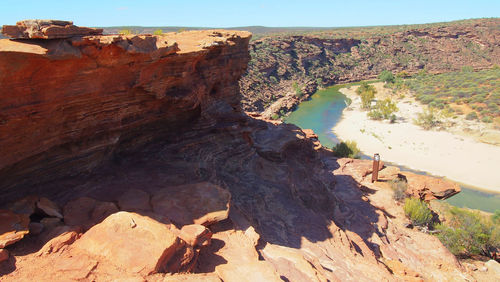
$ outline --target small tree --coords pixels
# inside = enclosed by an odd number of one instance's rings
[[[473,120],[478,119],[478,116],[476,112],[475,111],[471,111],[473,112],[468,113],[465,118],[467,119],[465,120]]]
[[[397,117],[393,114],[399,110],[395,102],[394,102],[389,98],[384,99],[386,100],[378,101],[373,110],[368,113],[368,116],[373,119],[390,119],[393,123]]]
[[[378,77],[380,80],[386,83],[394,83],[395,78],[394,77],[394,76],[391,71],[385,70],[381,72]]]
[[[356,90],[356,92],[359,96],[360,95],[364,92],[368,91],[372,91],[376,93],[376,91],[374,87],[366,82],[367,81],[363,81]]]
[[[303,94],[303,93],[300,86],[294,81],[292,84],[292,88],[294,89],[296,96],[300,98]]]
[[[413,121],[416,124],[422,127],[423,129],[428,130],[440,124],[441,122],[438,114],[434,108],[426,108],[423,113],[419,113],[417,119]]]
[[[129,29],[122,29],[124,30],[120,30],[119,33],[119,34],[124,35],[128,35],[132,34],[132,31]]]
[[[375,98],[376,90],[374,86],[369,84],[365,82],[362,82],[360,86],[356,89],[356,93],[361,96],[362,106],[363,109],[370,109],[371,105],[371,101]]]
[[[162,35],[163,33],[164,32],[160,29],[158,29],[154,31],[154,35]]]

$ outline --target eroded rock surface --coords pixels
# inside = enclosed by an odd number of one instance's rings
[[[229,210],[229,202],[231,197],[230,193],[222,188],[207,182],[177,186],[165,188],[156,192],[152,197],[151,202],[155,213],[170,219],[173,222],[181,226],[191,224],[209,225],[227,218]]]
[[[45,39],[68,38],[78,36],[97,35],[101,35],[104,29],[100,29],[74,26],[72,21],[48,20],[24,20],[16,23],[16,25],[4,25],[2,29],[2,34],[12,38],[21,39]]]
[[[385,190],[370,182],[371,162],[335,158],[331,151],[318,146],[314,133],[302,131],[295,126],[249,116],[240,110],[237,82],[248,60],[247,46],[250,34],[244,32],[200,31],[153,37],[94,36],[77,39],[59,39],[29,44],[20,41],[0,40],[0,70],[8,70],[0,85],[1,135],[8,138],[0,140],[0,187],[2,206],[23,198],[35,191],[62,207],[63,221],[56,217],[54,226],[8,246],[11,257],[0,264],[1,281],[36,280],[40,281],[69,280],[96,281],[107,280],[156,281],[204,279],[230,281],[296,281],[392,281],[419,278],[426,280],[466,280],[470,278],[457,261],[436,238],[404,227],[402,208],[393,202],[390,190]],[[12,206],[30,212],[37,202],[28,199]],[[175,272],[196,272],[192,276]]]
[[[251,35],[247,32],[211,31],[193,31],[159,36],[145,35],[108,35],[46,40],[0,40],[0,136],[5,137],[0,140],[0,190],[6,198],[11,187],[37,182],[41,182],[89,171],[111,159],[119,152],[133,151],[144,144],[157,140],[175,141],[180,133],[193,124],[200,116],[212,111],[232,111],[239,107],[238,86],[237,81],[245,69],[249,58],[247,46]]]
[[[422,175],[418,175],[413,173],[407,172],[401,172],[401,174],[408,184],[407,194],[411,195],[414,197],[429,201],[435,199],[445,199],[450,197],[460,192],[461,190],[460,186],[456,183],[446,180],[438,178]]]
[[[12,212],[8,210],[0,210],[0,249],[12,244],[22,239],[25,235],[29,233],[29,228],[28,226],[30,221],[28,216],[21,214],[17,214]]]
[[[166,226],[151,219],[134,213],[122,212],[118,212],[105,219],[102,223],[95,226],[85,233],[71,248],[76,252],[81,252],[97,258],[101,257],[100,263],[105,263],[112,264],[129,272],[145,275],[160,272],[166,272],[168,263],[173,257],[177,250],[183,248],[183,243]]]

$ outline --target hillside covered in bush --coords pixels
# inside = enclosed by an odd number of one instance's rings
[[[500,36],[500,18],[490,18],[425,25],[377,27],[343,28],[313,32],[278,33],[267,36],[257,35],[257,39],[250,43],[251,60],[247,72],[240,82],[244,109],[248,111],[263,111],[282,97],[288,96],[287,105],[275,107],[275,112],[287,111],[321,87],[338,83],[355,81],[374,78],[384,70],[388,70],[397,73],[404,71],[411,74],[424,70],[429,73],[441,73],[460,70],[465,66],[475,70],[490,68],[500,63],[500,47],[497,43]]]

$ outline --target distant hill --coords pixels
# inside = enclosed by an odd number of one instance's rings
[[[135,34],[153,34],[155,31],[160,30],[165,33],[168,32],[177,32],[187,30],[200,30],[215,29],[238,30],[245,30],[253,33],[253,40],[268,36],[305,35],[312,35],[323,38],[352,38],[361,39],[372,36],[378,36],[418,29],[433,28],[440,28],[453,26],[470,25],[478,24],[489,19],[468,19],[449,22],[444,22],[423,24],[403,25],[375,26],[345,27],[276,27],[254,26],[231,27],[223,28],[201,27],[164,26],[151,27],[139,26],[126,26],[104,27],[98,27],[104,29],[104,33],[109,34],[119,33],[124,30],[128,30]]]

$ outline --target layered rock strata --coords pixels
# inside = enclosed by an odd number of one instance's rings
[[[250,44],[251,61],[247,72],[240,81],[243,108],[247,111],[261,112],[270,118],[274,113],[282,114],[293,110],[301,101],[305,100],[319,88],[329,85],[376,78],[384,70],[389,70],[396,74],[403,71],[410,75],[424,70],[430,73],[438,73],[456,71],[466,66],[476,69],[490,68],[500,64],[499,30],[500,19],[492,18],[421,26],[393,28],[389,27],[381,27],[378,33],[368,28],[355,28],[350,31],[335,30],[305,34],[300,36],[283,34],[265,37],[254,41]]]
[[[313,131],[304,132],[295,126],[249,116],[239,110],[238,79],[246,67],[249,34],[244,32],[204,31],[159,36],[102,36],[44,41],[0,41],[0,54],[2,122],[0,126],[1,173],[0,206],[9,209],[6,214],[29,219],[31,227],[26,238],[6,246],[0,265],[2,281],[106,280],[171,281],[203,279],[213,281],[328,281],[465,280],[471,277],[436,238],[404,227],[402,209],[392,201],[391,191],[355,177],[354,171],[366,170],[366,165],[356,168],[348,166],[319,144]],[[190,271],[195,274],[175,274]]]
[[[79,27],[72,24],[74,23],[70,21],[50,20],[24,20],[16,23],[16,25],[4,25],[2,29],[2,34],[9,37],[19,39],[47,39],[68,38],[78,36],[98,35],[102,35],[103,29],[90,28],[86,27]]]
[[[0,40],[0,156],[0,191],[25,182],[47,180],[91,170],[120,151],[128,150],[157,138],[176,138],[176,134],[181,131],[202,115],[217,108],[232,110],[238,108],[239,102],[237,81],[245,69],[248,58],[247,45],[251,35],[246,32],[195,31],[161,36],[138,35],[126,36],[113,35],[39,41],[22,41]]]

